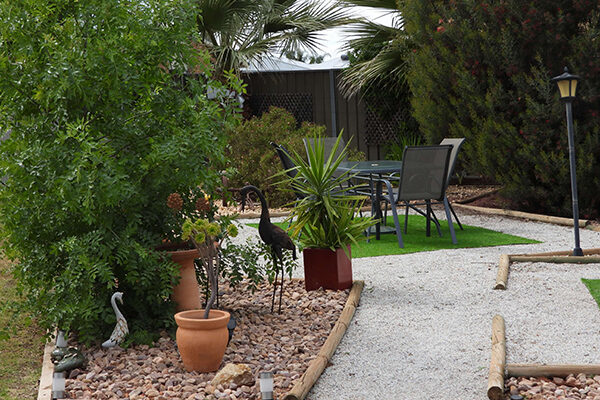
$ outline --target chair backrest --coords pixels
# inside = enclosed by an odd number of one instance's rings
[[[437,145],[435,146],[407,146],[404,151],[398,198],[398,200],[441,200],[445,194],[448,172],[450,155],[453,147],[452,145]]]
[[[278,144],[274,142],[270,142],[271,146],[273,146],[281,162],[283,167],[286,171],[286,173],[290,178],[294,178],[297,174],[297,170],[293,169],[296,166],[289,156],[289,152],[283,146]]]
[[[448,186],[451,177],[454,172],[454,170],[459,150],[466,138],[444,138],[440,143],[440,145],[453,145],[452,151],[450,157],[448,172],[448,176],[446,186]]]
[[[330,154],[336,142],[337,137],[323,137],[318,139],[323,141],[324,148],[325,162]],[[343,138],[341,138],[338,146],[334,155],[334,161],[341,154],[343,150],[346,146],[345,142]],[[308,156],[309,145],[314,148],[314,144],[315,138],[303,138],[304,143],[306,152]],[[342,161],[347,161],[345,157]]]

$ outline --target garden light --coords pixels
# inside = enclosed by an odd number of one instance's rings
[[[65,332],[61,330],[59,330],[57,334],[56,343],[56,347],[63,348],[67,347],[67,342],[65,338]]]
[[[273,372],[260,372],[259,376],[259,380],[261,396],[262,400],[273,400]]]
[[[52,399],[65,399],[65,372],[53,372],[52,389]]]
[[[584,256],[580,246],[579,231],[579,221],[578,198],[576,178],[576,170],[575,157],[574,140],[572,116],[572,101],[575,97],[579,76],[569,74],[567,67],[564,67],[564,73],[551,79],[551,81],[556,82],[560,91],[561,101],[565,102],[567,123],[570,169],[572,200],[574,227],[575,245],[573,252],[573,256]]]

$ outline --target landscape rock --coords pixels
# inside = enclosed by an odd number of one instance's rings
[[[286,280],[281,313],[270,313],[272,285],[263,284],[253,293],[245,289],[242,282],[235,291],[222,282],[223,293],[219,299],[221,308],[230,311],[238,323],[232,340],[226,351],[223,361],[224,368],[218,373],[186,372],[178,354],[176,342],[165,332],[152,347],[145,345],[135,345],[115,351],[104,351],[96,347],[86,348],[81,346],[88,360],[87,372],[72,372],[73,376],[66,380],[66,390],[69,398],[113,399],[118,398],[162,400],[187,399],[249,399],[258,400],[260,395],[256,381],[259,372],[267,370],[275,371],[274,381],[275,397],[282,398],[304,372],[310,361],[316,356],[344,307],[349,291],[328,291],[322,290],[306,292],[302,280]]]

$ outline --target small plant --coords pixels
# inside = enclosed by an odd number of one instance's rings
[[[314,140],[314,144],[308,147],[308,162],[302,159],[296,152],[292,158],[297,167],[298,174],[289,180],[294,189],[306,196],[297,202],[290,217],[295,219],[290,228],[293,235],[298,238],[304,247],[313,248],[328,248],[332,250],[339,248],[346,250],[347,244],[356,243],[366,229],[375,223],[374,218],[356,218],[355,216],[365,200],[365,196],[349,194],[354,187],[348,188],[346,184],[353,176],[347,173],[335,176],[336,169],[347,153],[347,147],[334,159],[341,138],[340,134],[328,158],[325,154],[324,144],[322,140]]]
[[[269,204],[274,207],[280,206],[293,200],[295,196],[288,185],[279,185],[271,178],[282,170],[282,165],[276,153],[270,144],[272,142],[282,145],[289,151],[305,152],[302,138],[324,132],[325,127],[305,122],[299,128],[293,115],[287,110],[275,107],[271,107],[269,111],[260,116],[247,120],[230,132],[228,155],[231,161],[232,173],[228,184],[232,187],[240,188],[249,183],[261,188]]]
[[[218,292],[218,282],[220,262],[218,249],[225,237],[229,236],[234,237],[238,235],[237,227],[227,219],[222,219],[221,223],[211,222],[207,219],[201,218],[194,222],[190,219],[187,219],[182,226],[182,240],[190,240],[199,252],[201,257],[201,263],[207,276],[210,287],[210,297],[207,301],[205,309],[204,318],[207,319]]]

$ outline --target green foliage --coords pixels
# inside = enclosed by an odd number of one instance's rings
[[[290,230],[292,236],[296,237],[304,247],[313,248],[329,248],[333,250],[343,248],[346,252],[346,245],[355,243],[362,238],[364,230],[373,225],[376,221],[371,218],[354,218],[365,200],[365,196],[348,194],[354,187],[349,188],[346,184],[353,176],[346,173],[336,176],[336,170],[340,163],[345,158],[347,146],[335,157],[342,135],[340,134],[329,155],[326,158],[324,141],[316,137],[312,144],[308,148],[308,162],[304,160],[295,152],[292,158],[297,166],[297,175],[293,178],[288,180],[293,186],[295,190],[306,196],[297,202],[289,218],[293,220]]]
[[[394,142],[388,145],[386,149],[386,159],[391,160],[402,160],[405,147],[410,146],[418,146],[422,144],[422,137],[417,133],[413,133],[411,134],[407,134],[399,138],[398,142]]]
[[[230,133],[228,153],[234,173],[230,176],[230,186],[239,188],[247,184],[251,184],[259,187],[267,199],[269,206],[274,207],[283,205],[293,201],[295,197],[289,185],[278,185],[272,177],[283,169],[281,162],[270,142],[274,142],[283,146],[290,152],[294,151],[305,154],[302,138],[324,134],[325,127],[303,122],[299,129],[292,114],[283,108],[271,107],[269,111],[261,116],[245,121]]]
[[[153,346],[156,341],[160,338],[160,334],[156,332],[152,332],[142,329],[131,332],[126,336],[124,340],[119,346],[126,349],[135,344],[142,345]]]
[[[274,281],[275,273],[272,250],[270,246],[255,238],[248,238],[245,243],[237,244],[231,241],[227,241],[225,246],[220,247],[219,252],[221,259],[221,265],[220,274],[228,282],[231,287],[236,287],[242,282],[244,282],[244,288],[254,292],[259,284],[266,279],[271,283]],[[288,251],[283,251],[283,263],[284,273],[291,278],[293,270],[297,267],[297,263],[292,257],[292,253]],[[205,281],[203,275],[200,275],[200,283]]]
[[[41,327],[78,331],[83,342],[106,338],[116,321],[108,300],[116,289],[125,293],[123,310],[132,331],[143,329],[154,331],[172,326],[173,305],[169,299],[178,269],[163,253],[152,249],[164,239],[173,238],[174,217],[165,200],[171,192],[185,193],[185,207],[192,207],[187,195],[197,194],[199,184],[210,193],[218,184],[219,165],[224,165],[225,130],[233,121],[234,110],[223,97],[218,102],[206,100],[206,84],[218,89],[223,85],[211,79],[209,56],[191,47],[195,31],[194,2],[186,0],[118,1],[89,0],[84,2],[69,0],[0,1],[0,114],[4,131],[11,135],[1,146],[0,175],[7,177],[7,184],[0,187],[0,215],[2,219],[3,250],[8,257],[19,262],[13,270],[28,309],[34,312]],[[195,66],[201,80],[187,76],[188,66]]]
[[[348,21],[346,10],[335,2],[325,3],[317,1],[281,0],[242,1],[222,0],[201,0],[197,2],[202,18],[198,18],[198,30],[203,43],[210,52],[216,63],[218,71],[238,70],[253,61],[258,61],[270,54],[283,54],[305,49],[313,53],[318,49],[320,31],[344,24]]]
[[[423,2],[410,0],[403,5],[407,32],[415,41],[417,48],[413,56],[409,80],[413,94],[414,115],[429,143],[438,143],[443,137],[466,137],[463,154],[469,170],[494,178],[505,187],[505,194],[526,210],[562,215],[571,215],[571,196],[564,106],[558,101],[558,89],[549,79],[563,72],[566,63],[571,71],[582,76],[574,109],[580,209],[584,218],[598,217],[600,209],[600,199],[597,188],[600,183],[600,128],[597,123],[600,98],[597,94],[600,84],[600,24],[600,7],[597,2],[575,1],[529,1],[504,0],[490,3],[476,0]]]

